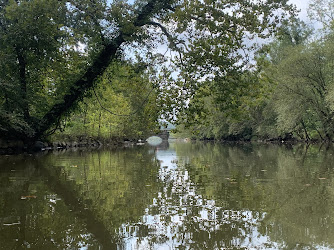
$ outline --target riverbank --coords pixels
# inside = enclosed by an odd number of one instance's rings
[[[81,137],[77,138],[63,138],[62,140],[48,141],[39,141],[33,142],[29,144],[25,144],[22,140],[6,140],[0,139],[0,155],[8,154],[12,154],[31,153],[49,150],[62,150],[66,149],[87,148],[95,149],[103,146],[110,147],[126,147],[134,145],[140,145],[144,144],[146,140],[142,139],[129,139],[119,138],[105,139],[89,137]],[[284,140],[280,138],[263,140],[225,140],[205,139],[177,138],[173,136],[171,139],[186,141],[193,141],[212,142],[226,144],[240,144],[251,143],[274,144],[297,144],[301,143],[308,144],[315,144],[332,143],[327,141],[311,140],[307,141],[294,139]]]
[[[30,144],[25,143],[21,140],[6,140],[0,139],[0,155],[7,154],[18,154],[26,152],[30,153],[48,150],[58,150],[74,148],[98,148],[103,146],[107,146],[118,147],[141,143],[143,142],[143,140],[131,139],[132,140],[126,139],[117,138],[109,139],[99,139],[91,137],[81,137],[79,138],[68,138],[63,140],[51,141],[39,141],[28,143]]]

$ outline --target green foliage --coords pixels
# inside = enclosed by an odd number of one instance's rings
[[[159,113],[155,108],[146,106],[140,112],[142,97],[147,93],[141,93],[137,86],[144,87],[137,82],[150,80],[156,87],[160,85],[160,91],[152,95],[161,111],[165,112],[164,118],[176,119],[174,112],[180,112],[187,104],[187,99],[193,96],[201,86],[201,82],[209,82],[212,87],[209,92],[215,91],[214,100],[227,99],[234,107],[244,102],[248,105],[248,101],[240,98],[248,87],[255,83],[250,74],[240,74],[246,64],[243,51],[253,49],[245,44],[253,37],[267,37],[274,31],[281,20],[295,10],[284,0],[267,2],[267,3],[247,1],[240,2],[230,1],[156,1],[137,1],[132,5],[124,1],[109,2],[104,0],[90,1],[25,0],[19,1],[10,0],[0,2],[0,54],[3,59],[0,63],[0,84],[3,90],[0,94],[0,118],[7,121],[0,123],[1,137],[23,138],[26,142],[45,136],[54,130],[77,108],[87,113],[84,119],[88,119],[92,135],[106,136],[107,126],[118,135],[136,137],[151,130]],[[112,80],[105,71],[113,60],[122,59],[124,66],[129,64],[125,61],[142,62],[145,57],[144,68],[152,70],[149,76],[144,75],[144,71],[131,82],[119,81],[117,75],[113,70]],[[168,59],[173,66],[167,70],[162,70],[162,64],[153,65],[157,57],[164,57],[155,50],[159,45],[167,42],[171,50],[179,55]],[[138,114],[126,122],[123,118],[108,120],[105,116],[106,109],[115,107],[113,100],[117,101],[117,110],[123,115]],[[109,107],[96,112],[97,103],[87,99],[94,87],[101,99],[99,105]],[[74,131],[81,122],[71,119],[68,128],[72,126]],[[172,70],[180,73],[176,80]],[[13,114],[14,119],[7,119],[8,114]],[[109,88],[106,82],[114,82]],[[147,127],[142,125],[149,120]],[[79,103],[84,100],[86,104]]]
[[[189,129],[200,138],[225,139],[281,139],[322,140],[332,140],[334,135],[333,120],[334,116],[333,107],[333,74],[332,70],[334,54],[333,39],[333,33],[328,33],[320,39],[310,42],[309,37],[313,32],[303,23],[296,20],[292,23],[286,23],[280,28],[275,41],[263,47],[257,54],[257,69],[250,72],[244,71],[236,74],[229,78],[225,77],[223,81],[212,82],[200,88],[190,101],[185,117],[182,122],[189,125]]]
[[[254,38],[260,37],[262,38],[270,36],[287,14],[291,14],[293,8],[285,3],[287,1],[272,1],[264,3],[260,2],[242,1],[213,1],[184,1],[182,7],[175,13],[174,17],[178,24],[175,35],[177,39],[179,55],[176,59],[177,68],[180,72],[179,78],[184,80],[180,82],[182,88],[189,89],[190,94],[194,94],[203,81],[211,81],[213,87],[223,88],[227,92],[227,96],[238,88],[239,80],[242,74],[243,69],[249,68],[249,54],[257,47]],[[276,10],[281,10],[280,14],[273,14]],[[219,94],[224,93],[221,90]],[[239,95],[238,91],[235,95]]]
[[[274,65],[275,69],[272,73],[272,77],[278,83],[273,95],[274,110],[277,112],[277,126],[279,131],[284,132],[296,133],[296,136],[303,139],[324,139],[331,140],[333,137],[333,127],[332,125],[333,113],[331,109],[331,95],[329,90],[332,89],[333,81],[331,67],[334,53],[331,36],[327,36],[317,41],[286,47],[283,52],[286,56],[279,61]],[[312,137],[310,134],[317,135]]]
[[[113,63],[106,71],[104,75],[100,78],[96,88],[92,91],[93,93],[84,99],[75,113],[66,120],[64,130],[52,137],[58,139],[65,137],[93,137],[101,139],[123,139],[121,138],[136,139],[143,138],[150,134],[158,128],[159,108],[156,102],[157,98],[156,90],[153,87],[148,77],[136,72],[136,67],[129,65],[123,65],[119,63]]]
[[[73,32],[75,31],[73,15],[76,8],[71,9],[65,1],[51,1],[38,0],[34,1],[4,1],[0,11],[0,46],[1,63],[0,72],[0,83],[2,90],[0,97],[0,114],[13,113],[17,119],[9,119],[6,123],[1,125],[1,131],[8,131],[1,136],[13,136],[24,135],[24,130],[28,131],[27,136],[34,136],[35,122],[42,118],[45,113],[49,111],[50,107],[56,104],[68,90],[70,82],[78,76],[84,64],[83,60],[88,57],[77,49],[79,40],[83,42],[84,37],[74,37]],[[5,120],[6,116],[1,116],[1,120]],[[23,128],[18,131],[16,127]]]
[[[250,140],[254,134],[254,130],[257,122],[256,116],[259,112],[256,111],[261,108],[268,94],[267,89],[267,82],[262,81],[256,77],[256,73],[252,72],[245,72],[237,79],[232,77],[224,81],[219,82],[219,84],[213,83],[209,83],[205,86],[200,87],[187,107],[183,117],[180,117],[180,123],[184,123],[189,130],[192,131],[194,136],[198,138],[214,139],[243,140]],[[212,85],[214,85],[214,91],[212,91]]]
[[[184,99],[175,102],[184,104],[174,109],[178,119],[177,123],[184,124],[194,137],[210,139],[244,139],[249,140],[254,134],[259,121],[254,117],[263,104],[266,98],[271,92],[270,83],[262,81],[261,69],[251,68],[249,55],[258,47],[253,38],[259,37],[264,38],[269,36],[277,29],[281,22],[287,24],[287,14],[293,14],[293,7],[286,4],[286,1],[271,2],[266,4],[258,2],[254,3],[229,1],[222,2],[212,1],[197,1],[189,2],[185,1],[180,11],[175,11],[174,18],[178,25],[174,40],[176,44],[171,44],[178,48],[179,56],[176,56],[174,62],[179,73],[177,79],[173,81],[174,90],[179,92],[175,99]],[[272,14],[278,9],[282,11],[279,15]],[[172,89],[168,86],[163,90],[166,92]],[[292,29],[296,34],[301,29]]]

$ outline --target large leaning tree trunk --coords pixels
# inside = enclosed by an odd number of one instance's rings
[[[118,36],[117,36],[105,45],[90,67],[88,67],[86,71],[70,88],[68,94],[66,94],[61,102],[54,105],[44,116],[41,120],[35,122],[34,126],[36,129],[33,138],[28,138],[36,140],[40,138],[53,126],[58,123],[61,117],[62,117],[70,111],[74,104],[81,100],[84,96],[86,92],[94,86],[94,83],[97,78],[102,75],[110,63],[116,56],[116,54],[122,44],[136,32],[136,29],[150,23],[153,15],[170,8],[173,0],[150,0],[140,11],[132,24],[134,28],[126,31],[120,30]]]

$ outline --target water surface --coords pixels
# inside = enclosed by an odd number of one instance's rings
[[[333,185],[334,165],[334,149],[324,145],[287,145],[188,143],[174,141],[153,147],[147,145],[120,149],[89,151],[85,150],[69,151],[61,151],[36,155],[0,156],[0,249],[88,249],[264,249],[334,249],[334,189]]]

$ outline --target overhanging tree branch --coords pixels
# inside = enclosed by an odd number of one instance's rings
[[[96,79],[103,74],[110,62],[114,59],[119,48],[128,38],[136,32],[135,28],[130,31],[124,32],[120,30],[119,34],[105,46],[96,58],[93,63],[86,71],[80,79],[73,83],[68,93],[63,98],[62,102],[55,104],[44,116],[41,120],[36,123],[37,128],[34,137],[35,139],[39,138],[56,123],[58,118],[68,113],[73,106],[75,104],[81,99],[83,98],[86,91],[92,88]],[[150,0],[140,11],[132,24],[136,27],[142,27],[150,22],[150,18],[155,14],[167,8],[172,2],[172,0],[167,0],[163,1],[159,0]]]
[[[179,44],[180,44],[184,45],[185,50],[187,48],[184,42],[181,42],[179,41],[169,33],[166,27],[165,27],[161,24],[153,21],[149,21],[148,23],[147,21],[147,25],[151,25],[160,28],[163,33],[167,38],[167,39],[171,46],[168,46],[175,50],[179,54],[179,58],[182,64],[183,64],[182,56],[182,52],[181,49],[176,46]]]
[[[167,38],[169,43],[170,43],[175,50],[180,50],[177,47],[176,39],[169,33],[166,27],[165,28],[162,24],[155,22],[151,21],[146,24],[149,25],[150,25],[160,28],[161,30]]]

